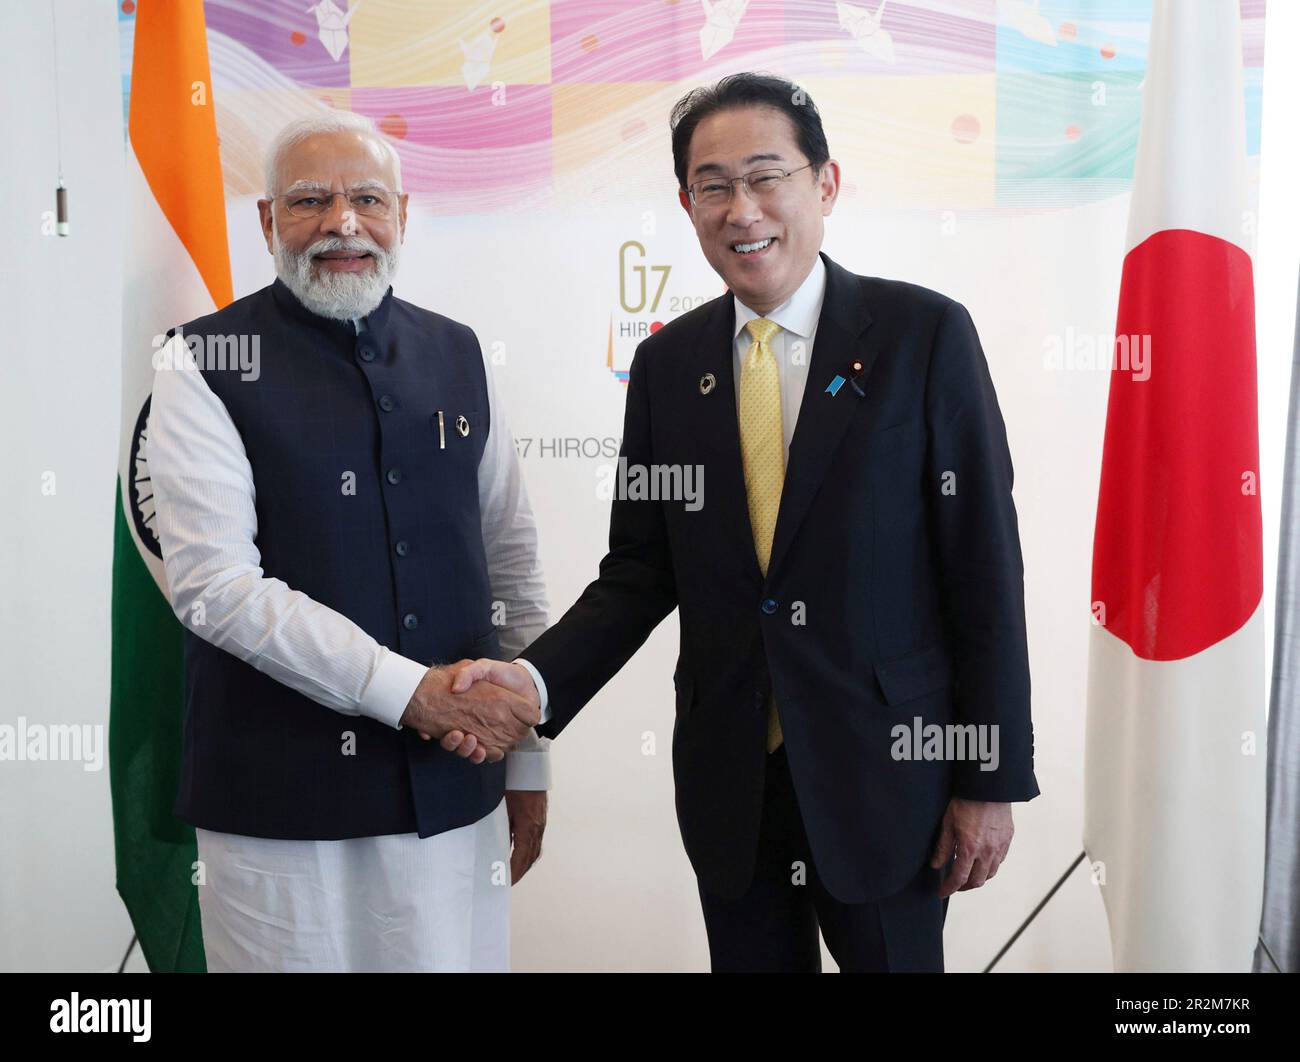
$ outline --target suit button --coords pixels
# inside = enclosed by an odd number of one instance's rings
[[[392,396],[385,394],[378,399],[378,404],[381,410],[386,412],[391,411],[395,408],[396,403]]]
[[[418,626],[418,617],[412,613],[408,613],[403,618],[403,626],[408,630],[415,630]]]
[[[358,357],[365,362],[371,362],[375,360],[376,356],[376,352],[371,347],[362,347],[358,352]]]
[[[773,614],[777,611],[778,603],[774,598],[768,598],[763,600],[761,607],[762,611],[766,614]]]
[[[394,485],[398,484],[401,479],[401,474],[400,470],[396,468],[391,468],[386,474],[387,483]]]
[[[403,557],[407,556],[409,552],[409,545],[407,541],[403,540],[400,540],[394,544],[394,549],[397,555]]]

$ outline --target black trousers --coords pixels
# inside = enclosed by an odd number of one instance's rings
[[[943,871],[923,864],[914,880],[901,892],[874,902],[847,905],[829,895],[818,876],[801,817],[783,745],[768,757],[762,818],[755,875],[748,892],[738,899],[728,899],[700,890],[713,972],[820,972],[819,928],[841,972],[943,972],[942,932],[948,903],[937,895]],[[803,863],[804,877],[797,877],[797,863]]]

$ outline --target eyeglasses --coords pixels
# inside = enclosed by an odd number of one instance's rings
[[[769,199],[777,193],[791,175],[814,166],[810,163],[793,170],[771,168],[759,169],[735,178],[714,177],[695,182],[688,186],[688,194],[693,205],[705,207],[720,206],[729,202],[733,198],[735,181],[742,182],[751,198],[761,201]]]
[[[291,215],[302,218],[320,217],[332,208],[334,196],[344,195],[347,199],[350,209],[357,215],[369,217],[383,217],[389,215],[392,199],[386,191],[372,188],[349,193],[341,192],[332,192],[322,188],[302,188],[290,193],[279,195],[272,198],[285,200],[286,207]]]

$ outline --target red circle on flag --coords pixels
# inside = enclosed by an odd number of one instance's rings
[[[1093,552],[1092,599],[1106,610],[1100,621],[1141,659],[1169,661],[1197,654],[1237,631],[1254,613],[1262,598],[1262,518],[1258,488],[1259,456],[1252,267],[1248,254],[1233,243],[1192,230],[1163,230],[1128,252],[1123,267]]]

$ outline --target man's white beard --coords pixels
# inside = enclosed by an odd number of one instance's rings
[[[400,255],[400,241],[387,251],[371,240],[362,236],[325,238],[312,244],[300,252],[291,250],[281,242],[277,229],[273,225],[273,251],[277,275],[307,309],[320,316],[341,321],[366,316],[379,306],[396,271]],[[363,272],[343,272],[319,268],[313,256],[329,251],[362,251],[372,254],[374,266]]]

